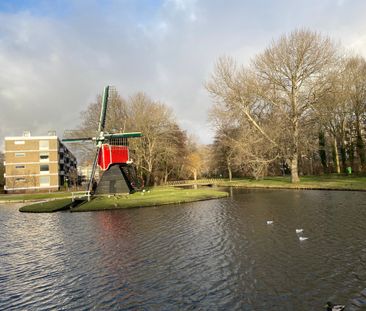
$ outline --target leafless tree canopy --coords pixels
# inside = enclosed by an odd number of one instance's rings
[[[287,165],[293,182],[299,182],[299,171],[305,171],[298,166],[308,162],[308,171],[314,172],[314,161],[319,161],[322,153],[316,154],[319,147],[319,133],[325,131],[328,143],[321,147],[329,156],[328,147],[333,150],[332,154],[338,172],[347,165],[346,158],[353,160],[358,155],[360,165],[359,170],[364,170],[365,158],[362,131],[364,126],[365,106],[365,62],[363,58],[357,57],[346,58],[341,56],[341,50],[330,38],[315,32],[301,29],[285,35],[274,41],[261,53],[255,56],[249,67],[239,66],[231,57],[222,57],[217,61],[211,79],[205,84],[215,103],[210,114],[211,120],[217,131],[216,147],[229,148],[235,161],[230,161],[232,168],[244,166],[258,178],[258,169],[253,164],[263,168],[263,174],[267,173],[271,163]],[[354,149],[346,150],[347,135],[357,142],[347,144]],[[343,154],[342,166],[339,163],[339,153]],[[227,132],[229,128],[237,130]],[[328,162],[325,166],[332,166]]]

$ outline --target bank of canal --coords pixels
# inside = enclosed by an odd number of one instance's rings
[[[74,212],[97,211],[103,210],[120,209],[138,207],[143,207],[156,206],[172,204],[178,204],[199,201],[227,197],[228,193],[224,191],[220,191],[216,189],[208,188],[186,189],[167,187],[157,187],[149,190],[126,195],[111,195],[96,197],[89,201],[79,202],[79,204],[74,204],[70,198],[55,200],[47,202],[41,202],[25,206],[19,209],[22,212],[31,212],[36,213],[53,212],[68,209]]]

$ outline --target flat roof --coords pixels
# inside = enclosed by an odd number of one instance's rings
[[[37,140],[54,139],[58,139],[58,136],[15,136],[11,137],[6,137],[3,139],[8,140]]]

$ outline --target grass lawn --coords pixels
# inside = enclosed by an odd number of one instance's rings
[[[76,212],[87,211],[117,209],[137,207],[158,206],[158,205],[175,204],[191,202],[225,197],[229,196],[227,192],[210,189],[185,189],[169,187],[154,187],[150,191],[142,192],[136,192],[136,193],[124,196],[99,197],[76,208],[71,210]]]
[[[19,211],[24,212],[45,213],[54,212],[67,208],[72,202],[73,201],[69,198],[70,199],[62,199],[45,202],[38,203],[30,205],[25,206],[19,209]]]
[[[322,176],[304,176],[300,177],[300,182],[295,184],[291,183],[290,177],[267,177],[261,180],[247,179],[234,179],[230,182],[229,180],[221,180],[214,182],[219,186],[229,186],[251,188],[275,188],[310,189],[319,189],[342,190],[366,190],[366,177],[347,176],[329,175]]]

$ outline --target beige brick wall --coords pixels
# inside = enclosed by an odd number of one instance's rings
[[[20,138],[17,140],[5,140],[5,150],[10,151],[32,150],[40,150],[40,140],[38,139],[33,140],[29,139],[24,139]],[[58,149],[58,140],[56,139],[42,139],[42,141],[48,141],[49,145],[48,149],[52,150],[53,149]],[[25,143],[23,144],[16,144],[17,141],[21,141]]]
[[[20,188],[39,187],[40,185],[40,176],[23,176],[21,177],[13,177],[7,178],[7,187],[10,188]],[[58,175],[53,175],[49,176],[50,183],[49,184],[50,187],[54,186],[58,186]]]
[[[49,187],[58,186],[59,180],[59,158],[58,154],[59,144],[58,139],[54,138],[46,139],[38,139],[40,138],[31,139],[24,137],[18,137],[15,139],[5,139],[5,157],[4,159],[6,163],[5,169],[6,179],[6,184],[7,188],[25,188],[42,186],[40,183],[40,179],[46,180],[45,179],[49,178]],[[39,170],[42,165],[49,165],[49,170],[43,173]],[[40,155],[48,154],[48,159],[41,159]],[[40,141],[48,141],[48,147],[41,144]],[[23,156],[19,156],[19,154],[24,154]],[[16,141],[20,142],[22,143],[16,143]]]

